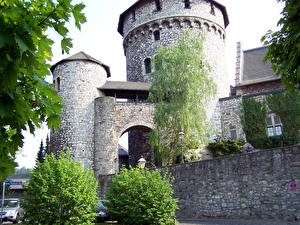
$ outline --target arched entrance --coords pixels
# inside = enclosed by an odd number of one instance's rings
[[[155,160],[154,151],[148,143],[148,135],[152,128],[142,125],[135,125],[125,130],[122,134],[119,140],[118,154],[119,170],[123,166],[128,167],[130,166],[135,167],[139,159],[143,156],[147,160],[146,167],[160,166],[160,165],[158,160]]]

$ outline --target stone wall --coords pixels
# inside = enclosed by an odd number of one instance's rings
[[[177,218],[188,218],[192,219],[211,218],[254,219],[294,220],[295,215],[299,216],[300,212],[300,145],[248,153],[189,163],[175,165],[167,167],[169,171],[175,179],[173,183],[173,187],[175,192],[175,197],[179,199],[179,209],[177,212]],[[111,182],[113,175],[107,176],[99,176],[100,186],[99,194],[101,198],[105,198],[105,193]],[[289,187],[292,182],[298,183],[297,189],[293,190]]]
[[[50,148],[52,152],[57,152],[69,149],[72,153],[74,159],[82,163],[86,169],[93,169],[94,153],[94,99],[102,95],[97,88],[101,86],[106,82],[107,74],[104,68],[97,63],[89,61],[79,60],[60,62],[55,68],[53,72],[53,80],[60,79],[60,88],[56,87],[58,94],[63,99],[63,105],[61,117],[61,125],[59,126],[59,130],[51,130],[51,143]]]
[[[117,153],[118,147],[118,142],[121,135],[133,128],[140,128],[146,130],[150,130],[154,128],[153,115],[154,105],[150,103],[145,103],[141,102],[137,103],[133,102],[117,102],[115,97],[100,97],[95,100],[95,140],[94,163],[94,169],[96,176],[114,174],[118,169],[118,157]],[[139,152],[137,155],[140,156]]]
[[[177,215],[180,218],[225,218],[262,219],[293,220],[295,215],[300,214],[300,146],[295,146],[261,151],[253,153],[244,154],[190,163],[171,166],[169,170],[175,178],[174,185],[175,197],[179,199],[179,209]],[[292,181],[298,183],[298,188],[292,191],[289,186]]]

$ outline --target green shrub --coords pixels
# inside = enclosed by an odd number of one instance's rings
[[[127,169],[123,168],[120,173],[116,174],[112,180],[112,185],[108,188],[107,195],[107,200],[109,200],[108,207],[108,214],[122,224],[137,225],[174,225],[174,218],[177,207],[177,200],[172,197],[173,191],[171,184],[172,178],[166,173],[161,174],[160,171],[150,171],[146,169],[131,168]]]
[[[96,215],[94,211],[97,200],[97,195],[96,190],[97,186],[97,182],[94,177],[92,171],[84,170],[80,163],[71,160],[70,152],[65,153],[61,153],[58,159],[52,154],[46,156],[44,163],[38,163],[36,168],[32,171],[30,180],[25,189],[26,193],[22,206],[25,210],[26,214],[25,215],[24,224],[33,225],[33,224],[46,225],[70,225],[77,224],[86,225],[93,224],[92,222]]]
[[[207,147],[214,157],[218,157],[223,156],[232,155],[240,153],[241,147],[246,143],[242,140],[231,139],[233,140],[219,141],[209,143]]]

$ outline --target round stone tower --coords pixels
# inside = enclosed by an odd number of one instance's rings
[[[151,62],[157,51],[157,48],[162,45],[169,45],[177,41],[182,35],[186,29],[195,32],[203,31],[205,34],[204,51],[208,62],[211,68],[210,75],[217,86],[217,94],[207,107],[207,115],[210,121],[218,121],[217,104],[219,98],[228,96],[229,90],[229,86],[225,54],[225,38],[226,36],[225,29],[229,23],[227,12],[225,7],[213,0],[139,0],[133,5],[120,15],[118,30],[123,37],[123,45],[127,63],[127,79],[130,81],[151,82],[151,73],[154,71]],[[215,129],[220,130],[220,125],[214,124]]]
[[[110,75],[110,71],[109,67],[88,55],[82,52],[80,52],[70,57],[62,60],[55,64],[51,69],[53,76],[53,82],[58,93],[58,95],[63,99],[63,107],[61,117],[61,124],[58,131],[52,129],[51,134],[50,147],[51,151],[56,153],[63,150],[71,150],[73,158],[83,164],[85,168],[93,169],[94,155],[94,104],[95,98],[100,97],[101,94],[97,88],[102,86]]]

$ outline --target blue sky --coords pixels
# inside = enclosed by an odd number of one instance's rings
[[[117,31],[118,20],[120,14],[133,4],[137,0],[81,0],[86,6],[84,11],[87,17],[87,22],[82,27],[81,31],[75,30],[72,25],[69,32],[73,40],[73,47],[68,55],[62,55],[59,44],[55,44],[53,48],[53,55],[52,65],[60,60],[76,53],[82,51],[101,61],[110,67],[112,75],[111,80],[126,80],[126,72],[125,59],[122,47],[122,37]],[[261,46],[260,39],[267,30],[271,29],[275,30],[282,9],[282,5],[278,4],[276,0],[216,0],[220,3],[226,6],[229,17],[230,23],[227,29],[227,38],[226,42],[227,48],[227,62],[229,79],[233,82],[235,64],[236,42],[241,41],[243,50]],[[25,167],[30,168],[34,166],[37,151],[38,151],[41,139],[45,139],[48,130],[45,128],[36,132],[35,136],[25,133],[25,143],[22,151],[18,154],[17,161],[20,167]],[[51,36],[59,43],[57,36],[52,34]]]

